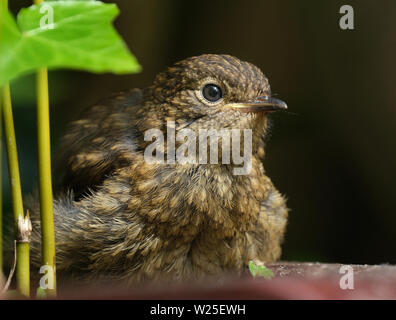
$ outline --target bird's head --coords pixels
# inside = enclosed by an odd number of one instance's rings
[[[251,128],[264,127],[266,116],[269,112],[287,109],[287,105],[282,101],[271,96],[271,90],[268,80],[258,67],[228,55],[205,54],[200,56],[192,57],[176,63],[176,64],[157,76],[149,91],[150,96],[155,98],[165,117],[175,120],[177,129],[187,127],[193,130],[202,129],[218,129]]]

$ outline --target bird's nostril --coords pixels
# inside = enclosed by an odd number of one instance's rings
[[[261,101],[265,102],[269,100],[269,96],[261,96],[257,98],[258,103],[259,102]]]

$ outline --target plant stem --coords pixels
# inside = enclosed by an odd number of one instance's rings
[[[9,174],[11,187],[12,202],[14,217],[14,226],[15,234],[18,235],[18,222],[20,218],[24,218],[24,214],[19,169],[15,132],[13,119],[10,90],[9,85],[6,85],[3,89],[3,103],[2,107],[5,137],[7,153]],[[18,291],[23,295],[28,297],[30,294],[30,282],[29,259],[29,243],[25,243],[17,242],[17,261],[16,274]]]
[[[24,243],[17,243],[17,268],[16,275],[18,292],[29,298],[30,295],[30,278],[29,280],[30,268],[29,255],[30,253],[29,242]],[[18,269],[24,271],[22,272],[18,272]]]
[[[14,218],[14,232],[17,240],[16,251],[17,259],[16,272],[17,288],[19,293],[27,297],[30,297],[30,272],[29,249],[29,242],[28,242],[31,229],[26,233],[25,243],[20,241],[20,221],[25,221],[21,187],[19,169],[15,131],[12,110],[10,88],[8,84],[2,89],[1,95],[2,97],[2,119],[4,123],[5,142],[7,153],[8,166],[11,189],[12,202]],[[8,10],[8,0],[2,0],[1,5],[1,10]],[[30,220],[28,226],[31,228]]]
[[[40,204],[42,245],[42,264],[52,267],[53,273],[54,285],[53,289],[47,289],[48,296],[56,296],[56,270],[55,247],[55,234],[54,229],[53,206],[51,167],[50,129],[49,108],[48,77],[48,73],[46,68],[42,68],[37,73],[37,113],[38,135],[38,154],[39,176]],[[44,0],[34,0],[34,4],[40,4]]]
[[[54,273],[54,289],[48,289],[48,295],[56,295],[56,280],[55,247],[55,238],[53,212],[52,182],[51,175],[50,136],[49,105],[48,82],[48,73],[46,69],[40,69],[37,74],[37,109],[38,131],[38,152],[39,174],[40,203],[41,217],[42,251],[42,264],[51,266]]]
[[[15,229],[17,229],[17,226],[19,215],[25,216],[24,215],[22,197],[19,169],[17,150],[13,118],[11,101],[10,90],[9,84],[3,88],[3,109],[2,107],[3,114],[4,128],[7,152],[9,173],[11,185],[12,206],[13,206]]]

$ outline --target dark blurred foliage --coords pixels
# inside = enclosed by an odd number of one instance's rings
[[[183,58],[204,53],[227,53],[256,64],[269,77],[273,92],[288,103],[290,112],[273,115],[273,126],[267,149],[266,169],[280,191],[287,196],[291,214],[283,255],[283,260],[314,260],[348,263],[396,263],[396,212],[395,208],[396,154],[394,143],[396,132],[396,62],[396,2],[392,0],[370,1],[265,0],[249,1],[208,1],[122,0],[116,2],[122,11],[115,24],[143,68],[142,74],[124,76],[102,75],[65,71],[50,73],[52,136],[54,151],[67,124],[83,108],[112,93],[126,88],[147,86],[156,74],[174,62]],[[36,143],[33,76],[17,81],[13,87],[17,136],[24,192],[30,192],[36,182]],[[352,5],[355,11],[355,31],[344,31],[339,28],[339,7],[346,3]],[[27,6],[31,2],[14,0],[10,2],[14,13],[22,6]],[[9,190],[4,176],[6,206],[9,211]]]

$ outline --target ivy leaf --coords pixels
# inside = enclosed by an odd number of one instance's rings
[[[272,270],[268,268],[263,265],[257,265],[252,261],[250,261],[249,264],[249,268],[250,272],[253,277],[254,278],[258,277],[262,277],[266,279],[270,279],[274,277],[274,274]]]
[[[20,11],[16,22],[7,10],[2,10],[0,24],[0,86],[17,77],[34,71],[42,67],[48,67],[49,69],[62,68],[78,69],[97,73],[112,72],[118,74],[139,72],[141,68],[136,59],[129,51],[125,44],[112,25],[112,21],[120,12],[115,4],[108,4],[98,1],[47,1],[37,5],[33,5]]]

